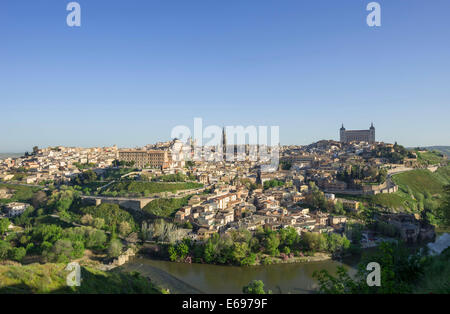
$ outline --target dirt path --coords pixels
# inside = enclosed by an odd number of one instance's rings
[[[205,293],[194,287],[162,270],[155,267],[149,265],[139,264],[128,264],[123,267],[119,268],[126,271],[137,271],[143,276],[150,278],[151,282],[160,287],[165,289],[169,289],[170,293],[177,294],[203,294]]]

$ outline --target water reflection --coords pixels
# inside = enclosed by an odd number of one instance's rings
[[[449,233],[445,233],[443,234],[438,236],[435,241],[434,243],[428,243],[427,245],[430,251],[430,254],[434,255],[438,255],[439,254],[443,251],[450,246],[450,235]]]
[[[158,277],[163,278],[169,274],[196,289],[208,293],[217,293],[221,294],[242,293],[242,287],[254,279],[263,280],[267,289],[271,289],[273,293],[312,293],[317,287],[317,283],[312,276],[314,271],[325,269],[331,273],[335,274],[337,266],[341,265],[353,272],[355,271],[348,266],[336,261],[330,261],[314,262],[290,264],[282,264],[252,267],[242,267],[196,264],[188,264],[154,260],[139,257],[124,266],[125,270],[137,270],[143,274],[153,278]],[[189,293],[189,291],[184,291],[182,287],[170,287],[166,280],[161,279],[162,282],[156,282],[173,291]],[[161,273],[165,275],[161,277]]]

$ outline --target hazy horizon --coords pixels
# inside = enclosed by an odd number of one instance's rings
[[[406,147],[450,145],[450,90],[449,86],[450,66],[450,25],[448,0],[437,0],[430,4],[424,0],[397,1],[381,1],[382,27],[370,28],[366,23],[366,0],[342,1],[317,0],[313,1],[286,0],[172,1],[100,1],[78,0],[81,7],[81,27],[68,27],[66,23],[68,1],[33,1],[17,0],[0,2],[0,40],[3,44],[0,54],[0,104],[2,119],[0,126],[0,152],[30,151],[34,145],[42,147],[61,145],[90,147],[117,145],[121,147],[133,147],[170,139],[171,129],[178,125],[192,126],[194,117],[202,117],[205,125],[280,126],[280,143],[304,145],[323,139],[338,139],[341,122],[348,129],[367,129],[372,121],[376,126],[376,140],[392,143],[396,141]]]

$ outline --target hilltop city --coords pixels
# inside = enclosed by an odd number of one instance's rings
[[[2,258],[28,263],[32,261],[48,262],[78,260],[102,270],[108,270],[124,264],[138,252],[158,258],[181,262],[249,265],[320,260],[346,255],[396,239],[412,244],[435,239],[435,228],[440,224],[438,211],[442,197],[442,178],[449,179],[448,158],[440,152],[422,149],[407,149],[396,143],[377,142],[373,123],[368,130],[348,130],[342,125],[339,131],[340,141],[324,140],[304,146],[290,145],[278,147],[279,161],[274,171],[262,171],[264,162],[251,159],[249,145],[243,145],[244,158],[237,160],[194,160],[191,154],[179,154],[184,146],[195,146],[192,140],[184,144],[177,139],[136,148],[99,147],[95,148],[63,147],[35,148],[21,157],[0,160],[0,202],[3,240],[10,239]],[[225,131],[215,153],[221,155],[230,149]],[[239,148],[235,145],[230,150],[236,154]],[[73,232],[83,234],[81,241]]]

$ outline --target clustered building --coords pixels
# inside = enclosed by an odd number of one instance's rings
[[[119,150],[119,161],[133,162],[135,167],[142,168],[160,168],[164,169],[170,167],[171,161],[171,156],[169,151],[165,150],[157,150],[129,149]]]
[[[372,123],[370,128],[367,130],[346,130],[343,124],[340,130],[340,142],[343,143],[358,142],[362,142],[375,143],[375,128]]]
[[[18,176],[22,182],[28,184],[38,184],[44,182],[64,183],[69,181],[76,176],[82,171],[83,165],[93,165],[97,168],[103,169],[112,166],[114,160],[118,159],[118,150],[116,146],[110,147],[81,148],[77,147],[67,147],[59,146],[57,147],[50,147],[42,149],[35,148],[34,152],[18,158],[7,158],[0,161],[0,181],[6,181],[15,180]]]
[[[114,160],[133,162],[133,167],[142,168],[132,173],[138,177],[149,175],[153,178],[170,174],[184,173],[192,180],[202,183],[204,188],[162,194],[154,197],[179,197],[190,196],[188,204],[175,212],[174,221],[179,224],[191,224],[194,230],[188,235],[196,240],[203,240],[215,233],[223,233],[242,228],[252,231],[260,227],[275,229],[293,227],[298,233],[309,232],[344,232],[348,217],[334,212],[333,208],[341,203],[346,212],[358,213],[361,207],[361,202],[335,196],[339,194],[367,194],[390,193],[395,191],[388,180],[380,185],[372,183],[366,184],[361,180],[344,181],[340,175],[362,165],[362,171],[376,174],[383,169],[395,170],[400,165],[392,164],[386,158],[373,153],[379,151],[394,152],[395,145],[375,141],[375,130],[373,123],[369,130],[347,131],[342,125],[340,141],[321,141],[305,146],[289,145],[280,147],[280,164],[278,170],[271,172],[262,172],[262,162],[246,158],[238,161],[218,160],[208,161],[200,160],[191,162],[189,167],[185,167],[185,160],[176,159],[173,153],[181,150],[182,144],[177,140],[149,145],[139,149],[95,148],[88,149],[59,147],[38,150],[30,156],[0,160],[0,180],[14,180],[14,169],[23,168],[27,170],[26,183],[34,183],[44,180],[59,180],[63,182],[80,173],[79,164],[94,163],[96,168],[106,168],[115,165]],[[315,206],[310,206],[313,192],[322,191],[329,209],[323,210]],[[12,203],[7,210],[8,215],[17,215],[27,208],[22,205]],[[14,192],[8,189],[0,189],[0,198],[8,198]],[[142,209],[145,204],[138,198],[138,206],[132,210]],[[132,204],[126,198],[120,197],[120,204]],[[227,147],[226,134],[223,133],[222,147]],[[216,150],[216,154],[225,154],[223,150]]]

